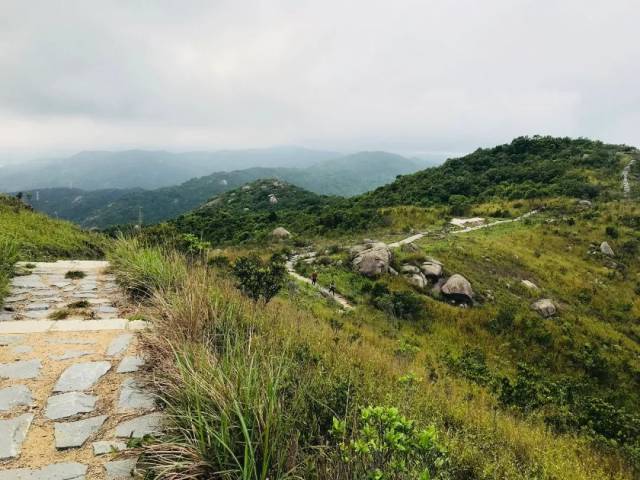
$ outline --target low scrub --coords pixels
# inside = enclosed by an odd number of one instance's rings
[[[600,454],[575,436],[553,435],[548,428],[510,413],[499,413],[491,397],[460,385],[453,377],[438,383],[423,370],[408,371],[408,362],[424,362],[415,347],[410,355],[396,355],[397,340],[389,352],[370,340],[354,337],[347,327],[338,328],[276,296],[270,303],[254,302],[235,287],[233,280],[209,267],[178,255],[119,239],[111,257],[118,280],[136,296],[143,290],[147,304],[145,314],[156,326],[145,338],[146,352],[155,367],[154,378],[158,395],[171,421],[166,436],[145,443],[142,458],[149,478],[166,479],[352,479],[369,478],[395,480],[423,479],[528,478],[633,478],[623,465]],[[458,363],[460,372],[485,373],[480,356],[472,355]]]

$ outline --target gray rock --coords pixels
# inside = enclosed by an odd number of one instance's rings
[[[12,286],[22,288],[36,289],[41,288],[46,288],[46,286],[39,275],[32,274],[31,275],[16,277],[12,279]]]
[[[354,269],[359,273],[368,277],[376,277],[389,272],[389,268],[392,258],[392,253],[386,244],[381,242],[371,244],[365,249],[356,254],[356,255],[352,262]]]
[[[420,269],[423,274],[428,278],[436,279],[441,277],[443,273],[443,265],[439,262],[426,261],[421,265]]]
[[[151,410],[155,408],[155,404],[154,397],[150,394],[141,390],[134,380],[130,378],[124,380],[121,390],[118,403],[118,412],[122,413],[133,410]]]
[[[128,459],[108,462],[104,465],[107,480],[128,480],[133,478],[133,472],[139,459],[135,457]]]
[[[161,413],[151,413],[120,423],[116,428],[116,436],[120,438],[142,438],[147,435],[157,434],[161,432],[163,421],[163,417]]]
[[[128,447],[125,442],[112,440],[114,441],[97,441],[92,444],[93,448],[94,455],[103,455],[115,452],[119,452],[124,450]]]
[[[556,314],[557,310],[555,305],[552,300],[548,299],[540,299],[532,304],[531,307],[533,309],[537,312],[542,316],[546,318],[550,317]]]
[[[130,373],[138,371],[141,366],[144,365],[144,359],[139,356],[125,356],[120,363],[116,371],[118,373]]]
[[[29,469],[25,468],[0,471],[0,480],[85,480],[88,466],[77,463],[60,463],[46,466],[40,469]]]
[[[49,308],[49,304],[45,303],[32,303],[25,306],[25,311],[37,311],[48,310]]]
[[[282,240],[290,238],[292,236],[291,233],[284,228],[282,227],[278,227],[271,232],[271,236],[277,239]]]
[[[93,395],[89,395],[81,392],[69,392],[49,397],[45,411],[45,416],[50,419],[56,420],[76,415],[80,413],[88,413],[94,411],[97,397]]]
[[[84,356],[93,354],[95,352],[89,351],[85,351],[71,350],[59,355],[49,355],[49,358],[53,360],[59,361],[77,358]]]
[[[600,246],[600,250],[602,254],[612,257],[616,256],[615,255],[613,250],[609,244],[605,241],[603,241]]]
[[[70,366],[62,373],[55,386],[53,392],[59,392],[81,391],[89,389],[111,368],[111,364],[106,361],[99,361],[97,362],[90,362],[78,363]]]
[[[72,283],[67,281],[58,281],[56,282],[51,284],[51,285],[57,287],[55,288],[63,289],[68,286],[72,285]]]
[[[133,334],[121,334],[113,340],[110,344],[107,349],[106,356],[116,356],[121,354],[127,349],[133,338]]]
[[[12,351],[17,354],[24,354],[29,353],[33,351],[33,347],[26,345],[21,345],[13,347]]]
[[[17,379],[32,379],[37,377],[42,367],[40,360],[36,359],[29,360],[17,361],[12,363],[0,364],[0,378]]]
[[[3,420],[0,420],[0,460],[15,458],[19,456],[21,452],[21,448],[34,416],[33,414],[24,414],[17,417]]]
[[[466,278],[459,274],[454,274],[445,282],[441,289],[442,294],[453,300],[466,303],[471,303],[473,299],[474,295],[470,282]]]
[[[9,411],[18,406],[31,406],[33,403],[31,392],[26,385],[13,385],[0,390],[0,411]]]
[[[405,275],[405,277],[410,284],[420,289],[425,289],[428,284],[428,283],[425,277],[422,273],[419,272],[417,273]]]
[[[403,265],[401,268],[401,272],[404,274],[416,274],[420,273],[420,269],[418,267],[411,265]]]
[[[118,312],[118,309],[111,306],[102,305],[102,306],[97,307],[96,311],[97,313],[106,314],[114,314]]]
[[[42,319],[47,317],[51,313],[47,310],[39,310],[35,311],[25,311],[24,316],[30,319]]]
[[[534,283],[528,280],[523,280],[521,281],[522,285],[531,290],[539,290],[539,287]]]
[[[106,420],[107,416],[103,415],[73,422],[62,423],[56,422],[54,426],[55,445],[57,449],[61,449],[81,447],[91,435],[95,434]]]
[[[16,344],[21,343],[23,342],[25,338],[24,335],[3,335],[1,336],[0,337],[0,346],[7,346]]]

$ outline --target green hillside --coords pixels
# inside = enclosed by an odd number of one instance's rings
[[[100,235],[84,232],[69,222],[52,219],[42,214],[33,211],[16,198],[0,195],[0,302],[5,293],[8,280],[12,272],[14,263],[19,260],[38,261],[48,261],[63,258],[95,258],[102,255],[105,241]]]
[[[628,160],[627,156],[636,150],[631,147],[604,144],[593,140],[547,137],[519,137],[508,144],[486,149],[480,149],[463,157],[447,160],[442,166],[426,169],[412,175],[406,175],[394,182],[364,195],[357,200],[361,204],[373,207],[400,205],[426,206],[445,203],[463,205],[468,202],[486,201],[493,198],[508,199],[532,199],[553,196],[565,196],[586,199],[608,194],[620,195],[619,190],[614,194],[611,187],[618,185],[621,170]]]
[[[413,172],[418,169],[418,164],[406,158],[384,152],[362,152],[357,154],[341,157],[337,159],[319,163],[307,168],[252,168],[227,172],[219,172],[206,176],[192,179],[179,185],[151,190],[136,189],[122,190],[104,190],[88,191],[58,188],[30,191],[30,201],[33,207],[50,215],[68,219],[87,228],[103,228],[115,225],[136,224],[141,215],[145,224],[151,224],[170,219],[189,211],[204,203],[211,197],[253,181],[266,178],[277,178],[319,194],[350,196],[361,193],[394,180],[397,175]]]
[[[259,321],[256,330],[266,335],[265,352],[277,350],[291,375],[285,383],[304,378],[315,407],[298,398],[292,405],[284,387],[279,401],[298,416],[320,415],[324,405],[336,420],[314,423],[318,429],[306,436],[293,419],[273,414],[291,429],[285,438],[298,437],[305,447],[296,451],[303,478],[352,478],[353,471],[331,455],[347,447],[333,436],[337,427],[346,436],[356,433],[341,425],[358,425],[361,410],[372,405],[394,406],[421,426],[431,426],[439,439],[420,464],[434,479],[538,478],[542,479],[635,478],[640,474],[640,368],[639,291],[640,209],[637,204],[640,157],[636,149],[583,139],[532,137],[450,160],[442,166],[401,177],[391,184],[352,199],[320,196],[277,180],[258,181],[210,199],[205,205],[163,226],[148,229],[144,238],[163,242],[167,231],[203,239],[226,250],[207,251],[206,244],[197,245],[208,262],[210,298],[233,298],[224,282],[230,273],[225,265],[250,252],[263,258],[312,251],[317,255],[295,262],[294,269],[305,278],[316,272],[320,286],[333,285],[353,308],[345,311],[307,285],[288,284],[276,299],[276,306],[258,314],[268,316],[264,323],[251,316],[237,321]],[[388,244],[423,231],[408,245],[390,248],[389,269],[369,276],[359,273],[352,263],[363,238],[373,238]],[[465,278],[473,294],[463,302],[442,287],[455,273]],[[462,232],[448,223],[453,216],[483,217],[489,228]],[[183,447],[202,452],[201,460],[216,472],[218,457],[210,457],[207,448],[187,434]],[[419,281],[411,276],[427,262],[441,262],[443,272]],[[179,301],[165,317],[186,320],[193,318]],[[274,227],[285,227],[294,237],[280,241],[269,236]],[[182,413],[191,400],[188,393],[169,403]],[[621,180],[623,169],[630,164],[630,190],[626,193]],[[175,394],[183,383],[199,389],[184,374],[174,387]],[[533,308],[540,301],[553,308],[543,313]],[[284,439],[275,440],[282,451],[292,447]],[[323,444],[326,457],[301,452],[315,452]],[[221,406],[211,399],[211,413]],[[199,288],[187,281],[186,292]],[[259,404],[247,408],[258,415]]]

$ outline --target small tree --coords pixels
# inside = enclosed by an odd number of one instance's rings
[[[235,263],[232,271],[238,280],[238,286],[243,292],[243,293],[256,302],[261,298],[267,303],[278,293],[283,286],[286,274],[286,270],[283,263],[275,261],[265,263],[256,255],[240,257]]]

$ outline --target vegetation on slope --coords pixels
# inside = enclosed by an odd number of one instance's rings
[[[192,179],[179,185],[151,190],[136,189],[124,190],[105,190],[89,191],[59,188],[38,190],[30,193],[30,203],[35,209],[73,221],[87,228],[92,227],[104,228],[116,225],[137,224],[141,216],[144,224],[152,224],[176,217],[197,207],[213,197],[259,179],[274,178],[286,181],[315,193],[346,196],[356,195],[394,180],[397,175],[413,172],[418,169],[418,164],[406,158],[384,152],[362,152],[303,168],[253,168],[214,173],[203,177]]]
[[[6,287],[13,270],[14,263],[19,260],[45,261],[63,258],[93,258],[101,255],[104,245],[104,239],[96,234],[84,232],[77,227],[67,222],[51,219],[42,214],[33,211],[19,200],[15,198],[0,195],[0,302],[6,292]]]
[[[623,167],[637,152],[630,147],[607,145],[592,140],[544,137],[521,137],[508,144],[489,149],[481,149],[465,157],[449,160],[443,165],[400,177],[392,183],[369,193],[349,199],[319,197],[289,186],[285,203],[271,204],[267,201],[271,193],[278,195],[276,188],[260,182],[250,185],[248,192],[238,189],[215,198],[203,207],[182,216],[171,224],[181,233],[190,233],[214,244],[245,243],[260,243],[274,227],[282,226],[302,240],[310,240],[317,236],[336,237],[362,232],[383,231],[397,222],[400,208],[419,216],[434,208],[438,215],[464,215],[480,203],[533,204],[551,196],[602,200],[621,197],[620,174]],[[506,217],[519,208],[500,210],[497,206],[491,216]],[[407,228],[422,227],[415,223]],[[407,222],[416,221],[409,215]]]
[[[109,256],[121,282],[138,295],[143,291],[149,300],[144,313],[154,320],[155,330],[145,341],[156,368],[154,374],[159,396],[165,404],[172,425],[166,437],[147,442],[143,459],[151,478],[270,478],[341,479],[364,478],[397,479],[432,478],[452,479],[529,478],[550,479],[633,478],[633,473],[615,451],[596,448],[585,436],[551,431],[539,417],[504,408],[488,388],[469,377],[473,369],[459,368],[468,376],[452,373],[441,359],[449,352],[456,363],[458,347],[484,327],[484,314],[475,309],[462,310],[446,305],[425,310],[424,322],[400,322],[366,306],[344,315],[318,299],[308,287],[292,287],[268,304],[251,302],[236,289],[224,271],[161,249],[145,247],[136,242],[120,240]],[[489,334],[482,333],[480,347]]]

